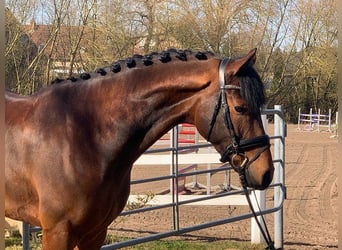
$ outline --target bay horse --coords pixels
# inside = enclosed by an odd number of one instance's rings
[[[5,94],[5,123],[6,127],[5,142],[5,216],[43,227],[43,249],[99,249],[105,238],[108,226],[123,210],[130,192],[130,176],[132,165],[138,157],[164,134],[179,123],[190,123],[195,125],[201,135],[209,140],[222,157],[221,162],[230,162],[243,177],[245,185],[258,189],[265,189],[272,181],[274,168],[269,147],[269,139],[263,128],[260,116],[260,107],[265,101],[264,89],[260,78],[253,66],[256,59],[256,49],[251,50],[246,56],[233,59],[216,57],[213,53],[171,49],[158,53],[152,53],[144,56],[136,55],[90,73],[83,73],[76,77],[60,80],[42,89],[31,96],[20,96],[8,91]]]

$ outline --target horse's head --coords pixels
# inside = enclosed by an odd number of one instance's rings
[[[272,181],[274,169],[271,155],[269,147],[270,146],[269,139],[264,130],[260,115],[260,109],[265,100],[264,88],[260,78],[256,71],[252,67],[255,62],[255,58],[256,48],[243,57],[236,59],[224,59],[220,62],[218,78],[216,76],[216,83],[210,89],[207,94],[197,106],[196,111],[195,125],[203,136],[207,138],[221,155],[221,162],[229,162],[238,173],[247,186],[259,189],[265,189]]]

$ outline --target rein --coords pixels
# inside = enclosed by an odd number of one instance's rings
[[[269,136],[267,135],[263,135],[248,139],[241,139],[236,135],[230,115],[229,107],[227,101],[226,90],[241,90],[240,86],[225,84],[225,70],[230,60],[229,58],[224,58],[221,62],[219,68],[219,93],[210,124],[207,140],[209,141],[212,132],[219,112],[222,109],[224,121],[231,137],[232,143],[227,146],[219,161],[226,162],[230,159],[231,164],[233,168],[238,174],[247,200],[250,208],[267,245],[266,249],[275,250],[274,244],[271,238],[262,214],[260,214],[261,217],[266,230],[265,233],[261,224],[257,218],[257,215],[252,204],[247,187],[247,182],[246,173],[250,165],[266,150],[270,147]],[[250,161],[244,152],[255,148],[260,148]]]

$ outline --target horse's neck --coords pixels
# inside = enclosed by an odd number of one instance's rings
[[[127,78],[121,76],[119,83],[115,78],[104,81],[98,86],[94,85],[92,92],[98,94],[94,99],[94,109],[93,114],[97,116],[95,119],[99,122],[101,137],[108,145],[112,145],[114,151],[117,150],[131,151],[133,159],[137,157],[165,133],[174,126],[182,122],[192,122],[189,111],[195,105],[196,100],[201,96],[197,94],[202,91],[210,85],[209,66],[206,64],[214,62],[208,62],[197,65],[202,65],[202,70],[197,67],[196,70],[182,67],[180,73],[170,70],[159,74],[139,71],[132,71],[132,75],[127,74]]]

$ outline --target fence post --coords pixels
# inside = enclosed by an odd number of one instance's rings
[[[22,224],[23,232],[22,238],[23,244],[23,250],[30,250],[29,242],[30,238],[30,225],[27,223],[23,222]]]
[[[266,206],[266,198],[265,191],[255,190],[254,192],[254,196],[252,191],[250,194],[253,208],[257,211],[259,211],[259,206],[261,211],[265,210]],[[261,244],[265,243],[265,240],[262,235],[259,228],[255,218],[253,216],[251,219],[251,243],[254,244]],[[257,217],[257,218],[259,222],[263,229],[264,230],[265,230],[265,226],[260,216]]]
[[[178,196],[178,145],[178,125],[172,129],[170,141],[172,150],[170,151],[171,156],[170,173],[172,176],[170,186],[170,192],[172,196],[172,201],[173,205],[172,210],[173,226],[174,230],[179,230],[179,210],[178,201],[179,203]]]
[[[266,208],[266,195],[265,191],[255,190],[254,193],[255,193],[255,197],[252,196],[251,199],[253,207],[257,212],[258,210],[258,203],[260,207],[261,212],[262,211]],[[265,240],[262,235],[258,226],[256,219],[254,217],[252,218],[251,219],[251,243],[256,244],[265,243]],[[268,133],[268,129],[267,116],[263,114],[261,117],[264,129],[266,133],[267,135]],[[257,217],[257,218],[260,224],[263,228],[263,230],[265,230],[263,222],[260,216]],[[252,194],[253,193],[249,194],[252,195]]]
[[[193,187],[195,188],[199,188],[198,179],[198,177],[196,173],[194,176],[193,174]],[[195,145],[199,144],[199,137],[200,137],[199,133],[197,129],[195,129]],[[197,171],[198,169],[198,165],[196,165],[195,169],[192,171]],[[198,150],[195,152],[198,153]]]
[[[285,188],[285,170],[284,166],[285,162],[285,123],[284,119],[277,114],[275,114],[274,121],[274,135],[280,137],[279,139],[275,139],[274,144],[274,157],[276,161],[274,165],[275,169],[274,174],[274,183],[281,183],[282,186],[276,186],[274,190],[274,206],[278,206],[282,202],[281,197],[281,193],[283,188]],[[283,206],[282,208],[274,213],[274,238],[275,248],[283,248]],[[275,105],[274,109],[279,111],[282,113],[284,108],[280,105]],[[312,110],[310,108],[310,115],[312,114]],[[285,196],[286,199],[286,192]]]

